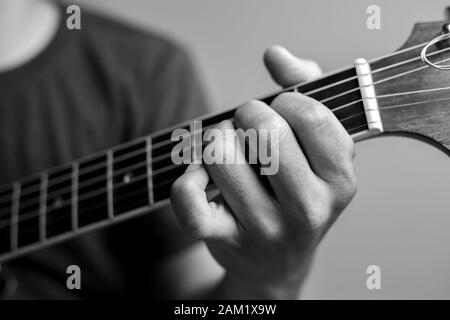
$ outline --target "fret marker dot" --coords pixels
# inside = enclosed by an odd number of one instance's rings
[[[52,204],[53,208],[60,208],[62,206],[63,202],[62,198],[60,197],[54,199]]]
[[[130,183],[132,178],[132,174],[130,173],[128,173],[124,175],[123,178],[123,182],[126,184]]]

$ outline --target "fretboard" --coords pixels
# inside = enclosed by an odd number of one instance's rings
[[[165,203],[168,199],[172,183],[184,172],[186,165],[175,165],[171,158],[171,151],[178,142],[171,139],[173,130],[181,128],[188,130],[193,135],[193,120],[166,130],[152,134],[45,171],[0,187],[0,261],[4,261],[48,244],[57,242],[96,228],[108,225],[150,211],[157,206]],[[319,101],[332,110],[335,115],[349,134],[354,135],[367,131],[369,127],[368,119],[365,112],[357,71],[354,67],[330,74],[314,81],[294,86],[261,99],[268,104],[281,92],[301,92]],[[235,109],[195,119],[202,122],[203,131],[222,121],[233,117]],[[373,79],[381,79],[392,72],[387,66],[394,61],[391,55],[371,63],[372,68],[386,69],[375,74]],[[396,54],[395,61],[399,60],[400,53],[403,60],[416,57],[422,47]],[[411,69],[417,66],[411,63]]]

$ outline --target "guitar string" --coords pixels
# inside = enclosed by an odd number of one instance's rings
[[[387,55],[370,60],[369,62],[377,62],[389,57],[399,55],[405,52],[413,50],[421,47],[427,44],[426,42],[397,51]],[[311,92],[320,91],[329,87],[337,85],[350,79],[354,79],[357,77],[354,76],[329,85],[327,86],[321,87],[311,91]],[[299,86],[307,85],[314,82],[318,80],[319,79],[313,80],[306,82],[293,85],[284,89],[285,90],[293,89]],[[124,143],[119,146],[124,147],[137,141],[145,137],[141,137]],[[389,65],[372,71],[373,74],[380,70],[388,69],[399,64],[392,64],[394,65]],[[440,50],[430,53],[429,55],[436,54],[448,50],[448,48]],[[411,59],[400,62],[401,63],[409,62],[412,60],[417,60],[421,57],[418,57]],[[330,74],[331,75],[340,73],[336,71]],[[327,75],[324,75],[323,78],[327,77]],[[52,167],[49,171],[53,169]],[[0,188],[2,187],[4,186],[0,186]]]
[[[405,48],[389,54],[372,59],[367,62],[372,63],[381,61],[384,59],[398,55],[422,47],[429,42],[425,42],[416,45]],[[341,68],[343,70],[337,70],[333,72],[323,75],[320,79],[316,79],[291,85],[278,92],[279,94],[285,90],[292,90],[298,87],[307,85],[317,81],[350,69]],[[416,60],[420,60],[420,57],[410,59],[406,60],[379,68],[375,70],[373,70],[368,74],[373,74],[382,71]],[[338,85],[349,80],[356,79],[357,75],[331,84],[310,91],[303,94],[308,94],[318,92],[316,91],[321,91],[330,87]],[[134,143],[147,138],[147,136],[143,136],[118,145],[117,147],[121,147],[123,148]],[[440,53],[450,50],[450,48],[446,48],[429,53],[428,56]],[[88,158],[93,155],[88,155],[78,160],[82,160]],[[159,147],[158,142],[151,147]],[[57,167],[48,169],[49,173],[52,169],[56,169]],[[156,135],[159,132],[155,132]],[[0,186],[0,190],[1,188],[4,186]]]
[[[415,105],[419,103],[428,103],[438,101],[450,100],[450,98],[446,98],[448,99],[440,99],[423,101],[407,104],[392,106],[382,108],[384,109],[388,109],[392,107],[403,107],[413,105]],[[29,226],[24,228],[23,227],[21,234],[29,234],[28,230],[32,228]],[[5,226],[1,226],[0,229],[8,228],[12,226],[17,223],[12,223],[10,224]],[[135,193],[132,194],[127,196],[126,195],[125,199],[135,196]],[[56,220],[62,220],[62,217],[59,216],[52,219]],[[74,233],[74,231],[72,230],[59,234],[60,235],[66,233]],[[93,208],[97,207],[100,205],[95,205],[88,208]],[[119,213],[121,214],[125,214],[128,212],[124,211],[126,212]],[[165,180],[168,182],[172,182],[172,180]],[[107,220],[106,216],[105,218],[100,221]],[[48,228],[51,225],[47,225]],[[38,242],[33,242],[36,243],[41,241],[36,241]],[[55,224],[53,226],[57,224],[55,222]],[[21,249],[20,247],[19,250]]]
[[[388,57],[394,56],[409,51],[419,48],[423,46],[428,43],[422,43],[393,53],[385,56],[374,59],[372,62],[380,61]],[[405,64],[422,58],[420,57],[404,60],[398,63],[396,63],[379,68],[370,72],[372,74],[389,69],[404,64]],[[304,93],[306,95],[322,91],[330,87],[338,85],[343,82],[347,82],[351,79],[356,79],[358,76],[354,76],[329,85],[318,88]],[[444,48],[446,49],[437,50],[430,53],[427,55],[430,56],[444,52],[450,49],[450,48]],[[66,177],[60,177],[60,179],[65,179],[63,181],[70,181],[71,177],[69,173]],[[338,95],[342,95],[354,91],[361,89],[358,87],[351,90]],[[34,193],[35,191],[27,187],[27,193]],[[106,165],[102,164],[92,165],[93,166],[99,166],[99,168],[103,168]],[[294,85],[295,88],[309,83],[303,83],[301,84]],[[332,99],[336,97],[331,97],[319,102],[324,102]],[[140,138],[134,140],[129,142],[130,144],[136,142],[140,140]],[[118,163],[119,159],[115,159],[114,163]],[[86,174],[84,173],[88,173],[84,171],[79,173]],[[121,145],[123,148],[127,143]],[[36,186],[39,191],[39,187],[36,184]],[[151,147],[153,148],[157,146],[156,145]],[[92,167],[91,171],[95,170]],[[53,183],[57,183],[54,180]],[[4,186],[7,188],[10,186]],[[9,196],[3,196],[4,198]],[[89,167],[83,168],[88,169]],[[48,172],[51,170],[49,168]],[[160,147],[159,144],[157,147]],[[152,161],[153,164],[153,158]]]
[[[119,177],[124,173],[128,173],[140,169],[146,169],[148,165],[148,161],[140,161],[129,166],[116,171],[110,178],[113,179]],[[449,90],[450,86],[448,87],[436,88],[396,93],[394,94],[380,95],[376,96],[377,99],[381,99],[394,96],[405,95],[409,95],[430,92]],[[49,192],[47,195],[47,203],[49,199],[56,200],[59,198],[64,198],[71,195],[72,189],[71,185],[66,187],[61,188],[53,192]],[[100,176],[97,176],[89,180],[84,181],[78,185],[79,189],[101,182],[105,182],[109,178],[104,175]],[[21,203],[21,211],[27,212],[27,209],[34,206],[39,203],[38,195],[36,195],[36,199],[30,199]],[[166,166],[153,171],[152,176],[153,178],[164,172],[169,171],[178,167],[177,165],[173,164],[172,165]],[[352,115],[338,120],[342,123],[359,115],[365,114],[365,111]],[[183,152],[191,152],[191,147],[183,149]],[[198,146],[194,145],[194,149]],[[214,125],[209,126],[213,127]]]
[[[105,163],[100,163],[85,167],[89,170],[80,171],[80,174],[85,174],[94,171],[98,169],[106,169]],[[72,178],[70,173],[67,174],[52,180],[52,183],[55,185],[64,182],[69,182]],[[380,83],[409,73],[421,70],[428,66],[423,66],[423,67],[411,70],[407,72],[393,76],[393,77],[384,79],[376,82],[374,84]],[[386,70],[386,69],[415,60],[420,58],[413,58],[393,65],[380,68],[373,71],[372,73],[380,72],[380,69]],[[337,95],[318,101],[322,103],[331,100],[336,97],[346,94],[350,92],[359,90],[360,86],[356,88]],[[25,194],[23,192],[21,196],[34,193],[40,190],[40,186],[38,186],[39,182],[32,187],[37,186],[34,188],[27,188]],[[362,100],[360,99],[338,107],[329,109],[332,111],[336,111],[360,101]],[[118,157],[114,160],[114,164],[117,164],[126,159],[125,156],[129,156],[126,158],[131,158],[131,155],[126,154],[122,157]],[[2,195],[0,199],[3,198],[5,200],[0,201],[0,205],[10,202],[8,195]],[[152,146],[152,149],[156,149],[156,147],[161,147],[165,145],[172,144],[175,142],[171,141],[167,143],[163,140],[162,144]],[[307,95],[312,92],[316,92],[325,89],[323,88],[319,88],[303,94]],[[431,53],[430,55],[441,53],[449,49],[449,48],[441,50]],[[138,150],[135,154],[140,153],[144,154],[143,150]],[[158,161],[156,158],[152,160],[152,164],[157,162]],[[437,63],[440,63],[450,59],[445,59]],[[355,114],[354,117],[355,117],[361,114]],[[162,157],[166,157],[168,156],[163,154]],[[348,119],[338,119],[344,121]],[[89,180],[89,179],[85,181],[86,184]],[[140,139],[136,139],[137,142]],[[342,81],[347,81],[347,79]],[[337,85],[336,83],[332,85]]]
[[[424,69],[423,67],[414,69],[404,73],[398,75],[394,77],[390,77],[389,79],[383,79],[375,83],[379,83],[388,80],[392,80],[393,78]],[[103,179],[103,175],[99,177],[95,177],[87,180],[83,182],[82,187],[87,186],[91,183],[98,181],[100,181],[99,178]],[[353,101],[347,104],[329,110],[335,111],[344,108],[342,107],[347,107],[360,101],[363,99],[358,99],[360,100]],[[60,177],[60,179],[55,179],[51,182],[55,185],[59,184],[61,180],[61,182],[70,182],[71,179],[67,179],[64,177]],[[361,115],[361,113],[359,113],[348,117],[338,119],[342,122]],[[35,187],[35,190],[30,190],[30,188],[27,188],[27,192],[21,194],[21,196],[28,194],[34,193],[40,189]],[[121,169],[115,176],[119,175],[123,172],[133,169],[129,166]],[[152,158],[152,164],[156,163],[160,159]],[[10,200],[5,200],[7,201],[0,202],[0,206],[2,204],[9,203]],[[159,157],[162,158],[168,157],[168,154],[164,154]],[[102,163],[100,168],[105,169],[106,171],[106,166]],[[442,90],[443,88],[430,89],[433,90]],[[139,150],[135,153],[141,153],[143,154],[142,150]],[[394,93],[392,95],[404,94],[402,93]],[[382,97],[387,97],[391,95],[385,95]],[[55,192],[61,192],[59,189]],[[449,59],[445,59],[441,61],[445,61]],[[176,143],[172,141],[171,144]],[[118,161],[113,164],[119,163]],[[87,174],[84,171],[83,174]],[[377,96],[380,98],[382,96]],[[124,160],[123,158],[119,160]],[[204,128],[205,130],[208,128]],[[93,169],[89,171],[93,171]]]
[[[84,194],[78,198],[79,202],[104,194],[108,191],[108,188],[100,188],[90,192]],[[426,103],[449,100],[450,98],[442,98],[440,99],[434,99],[430,100],[418,101],[410,103],[384,107],[380,107],[380,109],[385,109],[402,107]],[[445,87],[441,88],[436,88],[425,90],[419,90],[400,93],[396,93],[395,96],[402,94],[407,95],[418,93],[428,92],[432,92],[438,90],[446,90],[450,89],[450,87]],[[71,200],[67,200],[60,203],[58,207],[52,208],[46,211],[47,214],[57,210],[59,210],[72,204]],[[30,214],[24,214],[16,223],[22,222],[33,218],[39,216],[39,213],[34,212],[30,212]],[[145,178],[148,178],[147,174],[144,174],[133,177],[133,183],[141,181]],[[154,185],[154,190],[161,186],[169,182],[173,181],[173,178],[165,180],[159,182],[159,183]],[[127,183],[124,182],[116,184],[113,188],[113,190],[120,188],[127,185],[131,185],[130,182]],[[6,219],[0,221],[0,226],[7,225],[13,225]],[[170,170],[179,168],[183,168],[183,166],[177,165],[173,165],[168,169]],[[391,95],[385,95],[383,96],[377,96],[377,98],[384,98]],[[360,126],[352,128],[348,131],[357,129]],[[363,124],[364,127],[367,124]],[[25,208],[21,208],[22,211]],[[194,148],[196,147],[194,144]]]
[[[20,223],[26,221],[36,218],[40,216],[40,214],[35,212],[31,212],[27,215],[21,215],[18,220],[14,222],[10,222],[10,220],[5,219],[0,221],[0,230]],[[83,201],[92,199],[98,196],[104,195],[106,197],[109,190],[108,188],[101,188],[93,191],[89,193],[84,194],[78,198],[78,203]],[[52,208],[46,211],[46,215],[48,216],[48,214],[71,206],[72,204],[71,200],[67,200],[69,201],[64,201],[59,204],[58,207]],[[164,180],[159,183],[154,185],[153,190],[172,182],[176,179],[176,176]],[[149,178],[146,174],[142,174],[135,177],[133,183],[144,181]],[[97,207],[105,207],[108,205],[101,203],[97,203],[86,208],[88,212]],[[115,185],[112,190],[118,189],[125,186],[130,186],[130,183],[121,183]],[[136,192],[130,192],[125,198],[131,198],[136,195]],[[86,214],[82,212],[79,212],[78,217],[85,216]],[[364,124],[351,129],[354,130],[360,127],[367,126]],[[148,190],[144,190],[139,193],[143,193],[147,194]],[[181,165],[176,168],[183,168],[187,165]],[[48,228],[51,224],[46,224]],[[118,200],[115,198],[115,202]]]
[[[131,172],[135,170],[144,169],[149,165],[148,161],[144,160],[145,161],[140,161],[128,166],[115,171],[114,174],[109,177],[113,179],[121,176],[125,173]],[[50,199],[56,200],[58,198],[67,196],[71,194],[72,186],[68,185],[57,190],[47,193],[47,200]],[[78,184],[78,189],[88,187],[100,182],[105,181],[108,177],[105,172],[104,175],[96,176],[87,180],[85,180]],[[152,176],[154,177],[177,166],[174,165],[169,165],[152,171]],[[24,210],[37,204],[36,199],[31,199],[21,202],[21,210]],[[363,111],[358,113],[339,119],[341,123],[366,113]],[[38,188],[34,191],[21,193],[21,198],[25,195],[35,194],[36,198],[41,189]],[[216,124],[213,124],[202,129],[202,135],[208,128],[213,128]],[[11,199],[0,203],[0,207],[5,204],[17,199],[13,198]],[[61,183],[59,182],[52,181],[51,187],[46,188],[50,189]],[[145,153],[140,150],[135,152],[138,155],[145,155]],[[190,152],[190,148],[183,148],[183,152]],[[71,180],[64,180],[65,184],[70,184]],[[170,153],[162,155],[167,159]],[[107,167],[102,167],[105,171],[106,171]],[[196,135],[192,134],[189,136],[192,137]]]
[[[414,61],[421,59],[420,57],[416,57],[411,59],[405,60],[401,62],[390,65],[389,66],[380,68],[363,75],[372,75],[377,73],[383,71]],[[361,89],[361,86],[354,88],[336,95],[319,101],[319,102],[324,103],[335,98],[352,92],[357,91]],[[445,49],[438,50],[427,56],[430,56],[436,54],[445,52],[450,49],[449,47]],[[390,79],[389,77],[373,83],[373,84],[377,84],[388,80]],[[412,71],[416,71],[424,69],[425,66],[422,67],[415,70],[410,70]],[[436,63],[439,63],[444,62],[450,59],[445,59]],[[393,77],[397,77],[403,75],[401,74],[397,75],[393,75]],[[311,93],[309,92],[304,94],[306,95],[310,95]],[[351,77],[356,79],[359,76],[354,76],[356,77]]]
[[[381,107],[381,109],[389,109],[402,107],[406,107],[420,104],[437,102],[446,101],[450,100],[450,97],[444,98],[418,101],[410,103],[394,105],[391,106]],[[160,186],[168,183],[172,183],[174,179],[167,179],[159,183]],[[5,225],[4,224],[5,221],[0,221],[0,229],[6,228],[11,226],[11,224]],[[52,223],[58,222],[54,220],[61,220],[65,218],[62,216],[52,217]],[[91,210],[97,207],[105,207],[104,203],[99,205],[97,204],[88,208]],[[125,199],[130,198],[136,195],[136,193],[125,195]],[[406,92],[401,94],[421,93],[421,91],[412,91],[410,92]],[[30,227],[29,226],[22,229],[22,234],[27,232]],[[144,189],[141,193],[148,193]],[[126,211],[118,214],[126,214]],[[448,89],[448,87],[444,88],[439,88],[440,89]],[[74,232],[72,231],[68,231],[69,233]],[[432,89],[427,91],[432,91]],[[121,195],[118,196],[121,198]]]
[[[431,88],[433,89],[414,91],[416,92],[410,92],[389,94],[376,97],[383,98],[387,97],[400,95],[405,94],[410,94],[431,91],[441,90],[449,88]],[[428,66],[422,66],[424,67],[414,69],[397,75],[392,77],[375,82],[375,84],[378,83],[393,79],[400,76],[421,70],[426,68]],[[86,187],[92,185],[96,181],[102,181],[105,177],[100,176],[101,180],[96,177],[86,180],[83,185],[79,185],[82,187]],[[349,119],[356,117],[364,113],[365,112],[360,112],[360,113],[343,118],[338,120],[342,122]],[[117,173],[112,177],[116,177],[122,174],[122,172],[130,171],[130,166],[123,168]],[[343,106],[347,106],[363,100],[359,99],[360,100],[353,101],[345,105],[331,109],[329,110],[334,111],[342,108]],[[21,198],[25,195],[35,193],[40,190],[39,187],[36,191],[32,191],[27,189],[29,191],[21,194]],[[55,198],[54,193],[62,193],[61,190],[57,190],[53,193],[50,192],[47,196],[49,198]],[[0,206],[11,202],[17,199],[13,199],[0,202]],[[28,203],[37,201],[35,199],[29,199]],[[448,58],[439,62],[442,62],[450,59]],[[106,165],[101,168],[106,170]],[[156,162],[152,159],[152,164]],[[66,180],[64,181],[68,182],[71,180]],[[71,187],[67,187],[66,190],[67,190]],[[53,182],[56,186],[57,183]],[[33,203],[34,206],[37,203]],[[85,174],[85,172],[82,173]]]
[[[388,109],[393,108],[408,107],[414,105],[426,103],[430,103],[450,100],[450,96],[449,98],[445,98],[428,100],[418,101],[411,103],[395,105],[390,106],[382,107],[382,109]],[[7,228],[9,228],[16,224],[17,224],[22,221],[12,222],[14,223],[5,224],[5,220],[1,221],[0,219],[0,230]],[[23,235],[25,233],[28,234],[30,233],[25,231],[31,227],[25,227],[22,232]],[[172,182],[172,179],[168,180],[163,181],[160,185],[167,184],[167,182]],[[130,194],[125,197],[125,199],[135,196],[135,193]],[[94,205],[94,206],[89,207],[89,209],[93,208],[98,207],[98,205]],[[67,233],[74,233],[73,229],[70,231],[65,232]],[[128,212],[123,212],[119,214],[125,214]],[[53,217],[57,219],[61,218],[63,217]],[[107,217],[105,217],[105,218],[101,220],[107,220]],[[46,226],[48,227],[47,228],[51,225],[50,224]],[[103,205],[104,207],[107,205]],[[55,222],[55,224],[53,226],[57,224]],[[60,209],[62,208],[57,208]],[[19,250],[21,249],[20,247]]]
[[[20,210],[24,213],[21,216],[22,220],[30,217],[29,213],[35,214],[36,213],[25,210],[34,207],[39,204],[38,194],[35,199],[31,199],[21,202]],[[56,200],[63,198],[67,198],[67,196],[71,196],[72,188],[68,187],[47,194],[47,203],[49,199]],[[105,193],[108,189],[103,187],[86,193],[79,193],[78,202],[82,201]],[[132,170],[146,169],[148,165],[148,161],[142,161],[136,163],[133,165],[124,169],[122,173],[117,173],[111,176],[110,179],[120,176],[124,172],[129,172]],[[171,171],[182,167],[181,165],[171,164],[171,165],[152,171],[152,178],[153,178],[167,171]],[[148,177],[147,173],[140,175],[130,177],[134,180],[129,182],[116,183],[115,186],[121,187],[135,182],[142,177]],[[86,185],[89,186],[102,182],[107,183],[108,176],[99,176],[89,181],[93,183]],[[71,205],[71,199],[62,202],[58,202],[58,207],[54,209],[56,210],[60,209],[62,204],[65,206]],[[358,129],[368,125],[365,123],[349,129],[349,131]],[[191,152],[191,147],[183,149],[183,152]],[[343,119],[352,119],[355,115],[347,117]],[[79,189],[86,186],[79,183]],[[202,146],[207,145],[206,141],[201,143]],[[160,184],[155,184],[154,188],[158,188]],[[361,112],[356,115],[362,115],[366,112]],[[193,145],[194,149],[201,145]],[[50,213],[52,209],[45,211]],[[95,179],[95,182],[91,181]]]
[[[28,193],[27,191],[25,194],[30,194],[35,192],[34,190],[30,190],[30,188],[27,188]],[[401,62],[404,63],[412,60],[419,59],[417,58],[413,58],[415,59],[411,59]],[[388,66],[384,67],[379,69],[385,69],[392,67],[393,66]],[[319,102],[326,102],[324,101],[334,98],[332,97],[321,101]],[[61,182],[64,181],[70,181],[70,179],[63,179],[65,180],[61,180]],[[100,164],[103,166],[101,167],[106,169],[106,168],[104,164]],[[439,53],[439,50],[438,52],[434,52],[429,55]],[[113,163],[117,164],[118,163],[117,159],[114,159],[117,160]],[[380,70],[378,69],[374,71],[374,73],[379,71]],[[440,52],[444,51],[448,50],[446,49],[442,50],[440,50]],[[152,160],[152,163],[156,162],[153,158]],[[55,184],[60,182],[52,181]],[[418,45],[414,47],[419,47],[423,45]],[[337,109],[339,108],[335,108],[330,110],[332,110],[332,111]],[[82,172],[82,174],[85,174],[87,172]],[[381,58],[377,59],[379,60],[383,59]],[[360,89],[358,88],[354,89],[356,90]],[[8,196],[3,196],[4,198]],[[8,202],[9,202],[9,200],[5,201]],[[3,203],[1,202],[0,202],[1,205]],[[414,71],[416,70],[412,70],[410,71]],[[403,75],[401,74],[402,75],[397,75],[399,76]],[[304,94],[308,94],[308,91],[307,93]],[[36,189],[39,190],[39,189],[40,188]],[[350,103],[351,104],[354,102]],[[340,108],[343,106],[339,107]],[[22,196],[24,195],[23,193]],[[1,200],[1,196],[0,198]]]
[[[417,101],[409,103],[394,105],[383,107],[381,109],[385,110],[398,108],[403,107],[408,107],[426,103],[430,103],[446,101],[450,100],[450,97],[446,97],[446,98],[433,99],[429,100]]]
[[[394,107],[399,107],[404,106],[411,105],[413,104],[403,104],[405,105],[391,106]],[[448,99],[439,99],[439,101],[446,100]],[[390,107],[385,107],[382,109],[386,109]],[[415,102],[417,103],[413,103],[416,104],[421,102]],[[422,102],[422,103],[426,103],[427,102]],[[381,58],[380,58],[378,59],[383,59]],[[428,102],[430,101],[426,101]]]
[[[422,92],[424,91],[416,91],[415,92],[401,93],[397,93],[393,95],[404,94],[409,94]],[[429,91],[442,90],[446,88],[437,88],[435,89],[426,90]],[[176,168],[176,166],[173,166],[165,169],[167,170],[165,171],[172,170],[172,168]],[[25,216],[27,215],[24,215],[23,214],[21,222],[22,221],[26,219]],[[391,95],[386,95],[382,97],[389,96]],[[340,120],[343,121],[344,121],[344,119]],[[129,168],[127,169],[129,170],[131,169]],[[24,209],[26,208],[22,208],[22,210]],[[121,185],[118,186],[121,187]],[[89,192],[88,195],[90,195]],[[85,196],[87,195],[82,195]],[[124,168],[126,169],[128,168]],[[164,171],[164,168],[163,169]]]

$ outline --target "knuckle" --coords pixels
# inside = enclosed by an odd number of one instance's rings
[[[208,226],[200,221],[195,221],[195,219],[186,219],[182,225],[183,229],[193,238],[197,240],[206,240],[212,237],[211,236]]]
[[[269,220],[264,223],[260,226],[261,232],[264,238],[265,239],[269,242],[273,244],[285,242],[284,241],[287,235],[287,231],[282,222],[280,221]]]
[[[189,197],[190,190],[193,190],[196,186],[188,177],[186,173],[181,176],[171,185],[169,194],[170,200],[175,210],[181,206],[182,208],[186,204],[186,200],[189,200],[190,196]]]
[[[229,163],[229,161],[233,161],[238,147],[236,138],[236,134],[234,128],[229,126],[230,122],[228,123],[222,123],[219,126],[219,130],[221,130],[221,134],[215,137],[214,141],[212,146],[214,150],[214,157],[216,161],[213,161],[215,165],[220,164]],[[228,133],[227,130],[231,130]]]
[[[321,233],[329,225],[337,211],[334,207],[335,203],[335,195],[332,189],[325,184],[322,184],[311,191],[308,200],[304,201],[303,206],[303,210],[304,214],[302,216],[303,219],[302,224],[304,225],[305,233],[314,236]]]
[[[186,173],[178,178],[172,185],[170,189],[170,199],[177,218],[183,230],[191,237],[198,240],[208,240],[214,238],[213,230],[211,228],[210,221],[204,212],[200,212],[199,210],[194,210],[192,203],[192,190],[194,190],[196,186],[194,182],[190,178],[189,173]]]
[[[328,124],[332,119],[333,115],[327,107],[318,102],[314,100],[310,100],[302,105],[299,110],[299,117],[307,126],[311,126],[316,128],[324,126]]]
[[[340,154],[342,155],[343,161],[352,161],[355,157],[355,144],[353,139],[348,132],[345,131],[344,127],[341,127],[336,133],[336,135],[338,139]]]
[[[181,176],[171,185],[170,192],[170,198],[172,202],[173,202],[179,198],[184,192],[186,190],[185,186],[186,184],[185,180],[183,176]]]
[[[239,124],[243,124],[247,123],[257,114],[257,110],[262,108],[262,107],[266,106],[264,103],[258,100],[250,100],[239,106],[234,113],[234,119],[235,123]]]
[[[337,208],[342,209],[347,206],[350,201],[356,194],[358,188],[358,184],[356,176],[352,167],[342,171],[340,175],[340,180],[339,184],[334,187],[336,191],[336,195],[335,202]]]
[[[302,232],[305,236],[309,235],[313,235],[319,232],[328,219],[329,214],[332,201],[332,195],[329,189],[325,187],[318,188],[313,188],[310,190],[307,198],[299,199],[294,198],[290,205],[293,213],[297,218],[298,223]]]
[[[327,222],[330,215],[329,208],[324,205],[319,205],[317,202],[315,205],[310,207],[306,212],[306,221],[303,222],[305,233],[307,232],[311,235],[317,234],[323,227]],[[326,203],[324,200],[319,203]]]
[[[270,105],[273,109],[278,110],[276,109],[281,108],[287,105],[291,105],[294,100],[294,99],[298,99],[299,95],[298,93],[290,92],[284,92],[275,97],[275,98],[271,103]]]
[[[267,130],[271,130],[278,131],[280,137],[282,136],[290,130],[290,128],[288,124],[282,117],[277,115],[276,113],[270,114],[263,113],[265,114],[260,114],[256,116],[254,120],[255,122],[255,127],[258,128],[262,128]]]
[[[353,191],[357,188],[357,181],[354,169],[353,160],[355,156],[355,152],[354,143],[350,136],[346,135],[340,143],[341,147],[339,152],[340,154],[339,160],[336,160],[336,164],[334,167],[334,180],[330,183],[336,185],[337,189],[338,188],[350,189],[348,190]]]
[[[355,144],[353,140],[349,134],[346,134],[345,142],[345,147],[352,160],[354,159],[356,155]]]
[[[354,197],[357,191],[358,187],[358,182],[355,174],[352,169],[346,176],[346,192],[348,196],[350,199]]]
[[[327,124],[333,119],[334,115],[328,108],[316,100],[298,93],[292,92],[285,92],[276,97],[271,104],[271,107],[275,110],[280,110],[282,114],[291,115],[300,121],[308,127],[314,126],[315,127]]]
[[[264,239],[272,245],[282,248],[286,246],[296,245],[306,243],[311,243],[315,237],[319,234],[321,229],[318,227],[314,227],[309,224],[302,224],[299,229],[299,226],[295,224],[289,224],[276,228],[272,228],[265,230],[264,235]]]
[[[288,132],[290,128],[286,120],[271,109],[264,103],[258,100],[252,100],[240,106],[236,111],[234,115],[234,119],[236,124],[240,127],[244,124],[246,124],[243,126],[252,128],[257,129],[278,130],[281,134]],[[276,99],[280,97],[278,96]]]
[[[191,188],[190,183],[186,181],[182,178],[178,178],[173,184],[170,191],[170,196],[172,203],[175,203],[174,209],[178,220],[183,230],[191,237],[198,240],[204,240],[210,237],[209,227],[204,219],[200,215],[190,214],[186,213],[183,207],[184,204],[182,203],[185,196],[186,191]]]

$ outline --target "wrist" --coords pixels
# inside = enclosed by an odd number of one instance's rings
[[[293,299],[299,299],[303,284],[308,274],[309,268],[311,264],[311,259],[295,274],[288,278],[270,279],[257,279],[247,276],[227,271],[219,286],[217,287],[215,296],[219,299],[260,299],[264,300]]]
[[[264,300],[279,299],[296,299],[300,296],[301,282],[295,282],[289,283],[258,281],[246,279],[245,278],[227,273],[223,279],[219,287],[220,293],[221,296],[226,299],[260,299]]]

